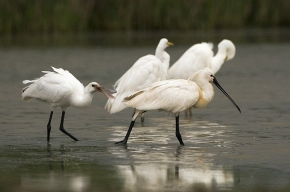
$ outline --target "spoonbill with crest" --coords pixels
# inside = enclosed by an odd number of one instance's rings
[[[216,74],[224,63],[226,61],[233,59],[235,55],[236,50],[235,46],[232,41],[225,39],[218,44],[218,51],[215,56],[212,50],[213,48],[213,43],[207,43],[203,42],[203,43],[196,44],[191,47],[169,68],[168,73],[168,79],[188,79],[190,75],[206,67],[210,68],[213,72],[213,74]],[[185,111],[186,117],[188,111],[191,117],[191,108]]]
[[[156,82],[150,85],[144,89],[136,92],[124,98],[124,103],[129,107],[136,109],[134,114],[130,125],[126,135],[124,139],[119,142],[114,143],[117,144],[126,144],[128,140],[136,119],[139,114],[151,110],[162,110],[174,113],[176,120],[176,136],[179,141],[181,145],[184,145],[179,129],[179,113],[188,109],[191,107],[196,108],[203,108],[207,106],[212,100],[214,96],[214,91],[213,87],[211,83],[214,83],[228,98],[235,106],[241,112],[240,108],[237,105],[221,86],[214,75],[212,70],[208,68],[204,68],[190,76],[188,80],[180,79],[175,79],[167,80]]]

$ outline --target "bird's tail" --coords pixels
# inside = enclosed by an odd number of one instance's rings
[[[27,101],[31,100],[32,98],[31,97],[27,97],[26,94],[26,92],[25,92],[30,86],[31,85],[25,87],[22,89],[22,93],[21,97],[22,95],[22,100]]]
[[[32,99],[31,97],[26,96],[26,93],[23,93],[29,88],[30,88],[31,85],[29,85],[25,87],[22,89],[22,100],[28,101]],[[38,79],[34,79],[36,80],[25,80],[24,79],[23,84],[25,84],[35,83]]]
[[[27,84],[36,82],[37,78],[36,80],[25,80],[24,79],[23,84]]]

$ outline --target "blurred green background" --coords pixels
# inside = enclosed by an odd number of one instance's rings
[[[26,33],[45,34],[53,34],[61,32],[77,32],[114,31],[143,31],[178,30],[200,30],[229,29],[250,28],[259,27],[263,28],[286,27],[290,25],[290,0],[185,0],[0,0],[0,34]]]

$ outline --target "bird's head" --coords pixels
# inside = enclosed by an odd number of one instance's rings
[[[160,46],[165,48],[171,46],[175,45],[174,44],[170,42],[165,38],[162,38],[159,43]]]
[[[241,112],[240,108],[238,106],[234,101],[227,93],[218,82],[211,69],[207,68],[203,68],[205,69],[200,70],[192,75],[189,79],[190,80],[195,82],[200,86],[207,84],[208,82],[211,83],[215,84],[225,95],[236,107],[239,111],[240,112]]]
[[[190,76],[188,80],[189,80],[193,81],[197,83],[205,83],[205,84],[209,82],[209,83],[213,83],[214,77],[213,71],[209,68],[205,67],[207,68],[204,68],[196,72]]]
[[[95,82],[91,82],[87,87],[89,90],[89,92],[93,93],[97,91],[98,91],[104,94],[109,98],[115,99],[113,98],[115,98],[113,94],[117,92],[114,90],[108,89],[104,87],[103,87],[97,83]]]
[[[227,61],[233,59],[235,55],[236,51],[235,45],[232,42],[232,41],[225,39],[219,43],[218,48],[220,50],[225,50],[226,52],[226,56],[224,61]]]

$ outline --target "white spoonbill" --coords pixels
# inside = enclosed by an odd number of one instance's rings
[[[50,107],[51,111],[49,119],[47,126],[47,141],[51,140],[50,139],[51,123],[53,112],[56,107],[60,107],[62,109],[62,113],[60,127],[59,129],[64,133],[76,141],[79,140],[73,136],[65,130],[63,125],[64,123],[65,111],[67,107],[73,106],[78,108],[82,108],[87,106],[91,104],[94,93],[97,91],[104,93],[107,96],[112,98],[113,91],[100,86],[98,83],[94,82],[89,83],[85,88],[82,83],[81,83],[68,71],[61,68],[56,68],[52,67],[53,72],[47,71],[43,71],[44,75],[38,79],[32,80],[24,80],[23,83],[25,84],[32,83],[24,88],[22,92],[22,100],[27,101],[34,99],[47,103]]]
[[[171,66],[168,71],[168,79],[188,79],[190,75],[206,67],[212,69],[214,75],[216,74],[226,60],[227,61],[233,59],[236,51],[235,46],[230,40],[225,39],[218,44],[218,52],[214,57],[213,48],[213,43],[207,43],[203,42],[203,43],[196,44],[191,47]],[[191,117],[191,108],[185,111],[186,117],[188,111]]]
[[[144,88],[148,85],[152,83],[158,81],[167,79],[167,73],[169,66],[170,56],[164,50],[169,46],[174,45],[165,38],[162,38],[159,43],[156,49],[155,55],[147,55],[140,58],[134,63],[132,67],[117,80],[114,86],[114,88],[117,92],[114,99],[109,98],[105,106],[105,110],[106,108],[110,114],[116,113],[126,108],[126,106],[123,102],[123,100],[126,96]],[[143,124],[144,119],[143,114],[141,120]]]
[[[218,44],[218,52],[214,57],[213,48],[213,43],[207,43],[203,42],[203,43],[196,44],[191,47],[172,65],[168,71],[168,79],[188,79],[190,75],[206,67],[210,68],[213,72],[213,75],[217,73],[225,61],[232,60],[235,55],[236,50],[234,44],[229,40],[225,39]]]
[[[232,99],[220,85],[217,80],[213,74],[212,70],[208,68],[205,68],[191,75],[188,80],[180,79],[175,79],[167,80],[156,82],[150,85],[144,89],[137,92],[129,96],[125,97],[124,102],[127,106],[136,109],[136,111],[132,118],[132,120],[124,140],[114,143],[117,144],[126,144],[127,142],[135,122],[135,120],[139,114],[149,110],[162,110],[174,113],[176,118],[176,135],[181,145],[184,145],[181,135],[179,131],[179,113],[188,109],[191,107],[198,108],[204,108],[210,103],[214,96],[214,91],[213,87],[211,83],[214,83],[228,98],[237,108],[241,112],[240,108],[237,105]]]

